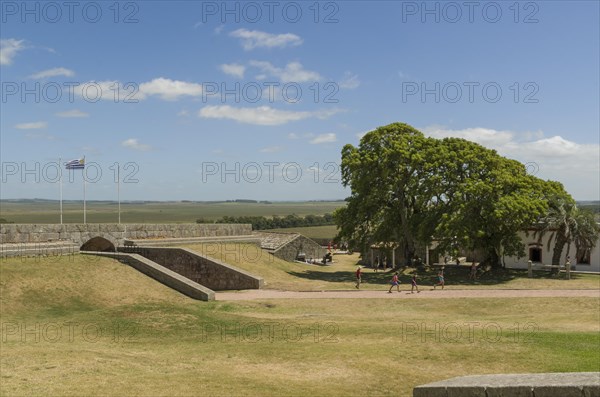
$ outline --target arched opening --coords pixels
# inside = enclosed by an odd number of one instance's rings
[[[542,262],[542,249],[538,247],[530,247],[529,250],[529,260],[531,260],[533,262]]]
[[[115,247],[113,243],[106,239],[102,237],[94,237],[83,244],[80,248],[81,251],[89,251],[110,252],[116,252]]]

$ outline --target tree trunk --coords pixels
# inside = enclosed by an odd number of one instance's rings
[[[562,254],[562,252],[567,241],[565,234],[565,228],[561,226],[557,232],[554,249],[553,250],[552,262],[552,266],[559,266]]]
[[[406,241],[404,245],[405,266],[412,266],[412,260],[414,256],[415,252],[414,242],[410,241]]]
[[[495,269],[502,268],[502,266],[498,252],[496,249],[493,249],[488,251],[487,260],[491,266]]]

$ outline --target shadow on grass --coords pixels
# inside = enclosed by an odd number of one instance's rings
[[[454,267],[450,265],[445,268],[444,272],[446,284],[450,285],[480,285],[485,286],[502,285],[519,278],[528,278],[527,270],[515,269],[494,269],[478,274],[477,280],[469,280],[470,267]],[[356,280],[354,271],[348,271],[326,272],[318,270],[308,270],[303,272],[288,271],[288,274],[302,279],[322,281],[336,283],[346,283],[355,282]],[[437,273],[439,268],[432,268],[421,270],[413,268],[404,268],[400,270],[399,278],[402,284],[411,284],[412,275],[417,274],[417,281],[418,285],[432,285],[438,283]],[[362,277],[363,282],[375,284],[389,284],[393,274],[393,270],[374,272],[367,268],[363,270]],[[556,275],[552,275],[548,272],[537,271],[533,273],[532,280],[537,279],[541,280],[560,279],[564,279],[564,274]],[[572,274],[570,278],[574,280],[580,277],[576,274]]]
[[[355,283],[356,281],[355,271],[347,271],[325,272],[317,270],[306,270],[308,271],[300,272],[288,271],[288,274],[299,278],[337,283]],[[369,269],[365,269],[362,274],[362,279],[363,283],[384,284],[388,283],[391,279],[393,272],[386,272],[380,271],[376,273],[371,271]],[[407,282],[410,278],[406,278]],[[403,284],[406,281],[402,280]]]

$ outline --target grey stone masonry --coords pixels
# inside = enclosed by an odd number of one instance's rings
[[[413,389],[413,397],[600,397],[600,372],[576,372],[572,373],[509,374],[463,376],[419,386]]]
[[[276,257],[280,258],[287,261],[293,261],[302,253],[308,258],[319,260],[326,254],[326,249],[322,247],[314,241],[298,233],[266,232],[262,231],[253,233],[261,238],[261,247],[271,253]]]
[[[250,224],[112,224],[0,224],[0,244],[16,244],[43,243],[59,241],[69,241],[80,246],[87,241],[95,237],[103,237],[112,243],[115,247],[123,245],[125,240],[146,240],[172,238],[217,237],[251,235],[252,229]]]
[[[225,290],[258,289],[262,287],[264,282],[262,278],[253,275],[245,271],[210,257],[199,254],[191,250],[183,248],[149,247],[137,247],[119,247],[119,251],[129,253],[135,253],[161,265],[201,285],[216,291]]]
[[[172,288],[192,298],[205,301],[215,300],[215,292],[173,271],[137,254],[96,252],[89,251],[82,254],[88,254],[104,256],[118,259],[125,262],[139,271]]]

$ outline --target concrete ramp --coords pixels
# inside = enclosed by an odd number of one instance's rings
[[[132,247],[119,247],[118,251],[128,253],[134,253],[146,258],[203,286],[215,291],[228,290],[260,289],[264,283],[263,279],[231,265],[205,255],[201,255],[189,249],[183,248],[155,247],[144,247],[134,246]]]
[[[80,254],[89,255],[95,255],[114,258],[125,262],[139,271],[151,277],[165,285],[178,291],[192,298],[205,301],[215,300],[215,292],[210,289],[191,280],[169,269],[138,254],[101,252],[85,251]]]

